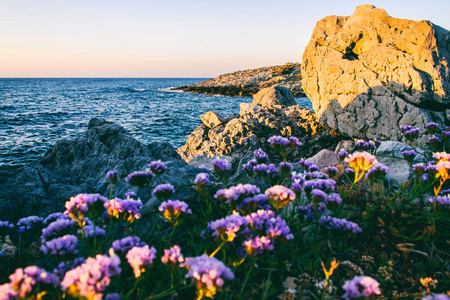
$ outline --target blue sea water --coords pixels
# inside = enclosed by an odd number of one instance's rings
[[[142,142],[165,141],[177,148],[185,143],[189,134],[202,123],[199,117],[208,111],[213,110],[226,117],[239,113],[239,103],[252,101],[252,97],[234,97],[193,94],[170,90],[170,88],[187,85],[206,80],[202,78],[57,78],[53,79],[43,78],[0,79],[0,165],[22,165],[30,162],[42,155],[59,139],[72,139],[81,135],[86,131],[89,120],[94,117],[101,117],[119,124],[128,130],[134,137]],[[306,98],[297,98],[298,105],[311,109],[311,102]]]

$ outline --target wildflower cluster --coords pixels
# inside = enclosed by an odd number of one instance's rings
[[[356,141],[354,154],[341,149],[338,154],[340,165],[328,166],[297,158],[297,163],[287,161],[288,156],[295,157],[301,144],[297,137],[270,137],[267,146],[279,152],[284,161],[272,163],[268,154],[260,148],[253,152],[253,156],[233,177],[231,163],[221,159],[212,160],[214,172],[205,170],[176,184],[167,175],[168,168],[164,162],[154,161],[148,164],[148,170],[134,172],[122,178],[114,169],[105,174],[111,185],[110,198],[97,194],[78,194],[66,202],[66,212],[53,213],[44,218],[33,216],[14,221],[0,221],[0,263],[3,271],[0,275],[0,299],[176,299],[210,298],[233,299],[287,299],[307,297],[317,299],[373,299],[377,297],[401,299],[438,299],[448,293],[448,280],[442,276],[418,278],[406,274],[445,274],[449,262],[445,252],[447,246],[450,206],[450,155],[445,152],[430,153],[415,146],[390,159],[408,161],[413,175],[406,182],[392,188],[386,180],[391,178],[389,160],[376,155],[380,141]],[[450,138],[450,129],[441,132],[437,123],[426,125],[431,146],[444,150]],[[402,126],[402,133],[413,145],[422,134],[420,130],[409,126]],[[124,189],[118,184],[120,180],[128,182],[130,189]],[[172,200],[176,190],[180,200]],[[53,271],[41,269],[51,267]]]

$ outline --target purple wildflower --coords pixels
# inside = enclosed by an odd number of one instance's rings
[[[227,189],[224,189],[218,190],[214,196],[214,198],[220,200],[218,201],[222,201],[226,200],[225,203],[230,204],[238,202],[243,200],[244,198],[253,196],[260,193],[260,189],[257,186],[249,184],[238,184],[237,186],[231,187]]]
[[[258,149],[254,151],[254,156],[256,160],[257,164],[261,164],[267,162],[269,159],[267,153],[265,152],[261,149]]]
[[[439,146],[439,145],[442,141],[439,137],[435,136],[433,136],[428,138],[428,142],[432,148],[432,149],[437,150]]]
[[[14,224],[13,224],[8,221],[0,221],[0,237],[3,236],[5,236],[9,234],[11,229],[14,228]]]
[[[293,165],[289,163],[285,162],[287,163],[281,162],[279,165],[279,169],[281,174],[287,174],[291,172],[293,168]]]
[[[134,192],[132,191],[127,192],[125,193],[125,197],[129,200],[131,200],[137,197],[137,194]]]
[[[78,242],[78,238],[73,235],[65,235],[65,236],[51,240],[46,242],[41,245],[40,250],[45,254],[58,256],[73,255],[79,254],[77,248]]]
[[[281,185],[276,185],[264,191],[266,196],[267,196],[269,201],[273,207],[277,210],[287,206],[290,202],[296,199],[296,194],[290,189]]]
[[[36,266],[29,266],[24,269],[20,268],[16,269],[14,273],[9,276],[10,282],[11,287],[15,290],[19,292],[19,298],[34,298],[38,294],[42,292],[50,289],[57,286],[60,280],[55,276]]]
[[[426,173],[432,178],[435,178],[435,176],[438,172],[436,168],[436,164],[435,166],[434,162],[429,162],[427,165]]]
[[[430,294],[432,295],[428,295],[421,298],[421,300],[450,300],[450,297],[446,294]]]
[[[328,196],[324,191],[317,189],[313,189],[311,192],[311,198],[313,203],[318,203],[327,201],[328,197]]]
[[[69,262],[63,262],[58,265],[53,271],[53,274],[57,276],[61,279],[64,278],[65,273],[70,270],[75,268],[84,263],[85,263],[85,259],[83,257],[79,257],[74,260]]]
[[[366,173],[366,176],[369,180],[371,182],[378,182],[383,179],[390,170],[390,168],[380,163],[379,163],[375,165]]]
[[[213,298],[217,290],[220,290],[224,284],[224,279],[232,280],[234,279],[234,275],[231,270],[224,265],[221,261],[213,257],[203,254],[202,256],[186,258],[186,262],[181,265],[183,267],[188,267],[189,272],[184,276],[191,279],[196,282],[197,291],[199,299],[204,297]]]
[[[174,186],[172,184],[168,183],[166,184],[161,184],[155,187],[153,191],[152,192],[152,196],[156,196],[160,201],[164,201],[170,198],[175,192]]]
[[[187,203],[184,202],[179,200],[171,201],[173,200],[169,200],[164,202],[159,206],[159,211],[163,213],[163,216],[165,220],[169,222],[173,225],[176,226],[181,222],[184,215],[187,214],[192,214],[192,212]]]
[[[197,174],[195,179],[194,182],[198,191],[203,191],[206,186],[210,181],[209,174],[207,173],[201,173]]]
[[[259,164],[253,167],[253,171],[258,175],[263,177],[267,175],[268,168],[266,164]]]
[[[97,226],[95,226],[95,232],[94,229],[94,225],[92,224],[88,225],[86,225],[83,229],[85,238],[89,239],[93,239],[95,237],[105,237],[106,235],[106,231],[103,229]],[[81,229],[80,228],[77,232],[80,234],[81,233]]]
[[[301,193],[303,190],[303,186],[302,184],[297,182],[293,182],[291,186],[291,188],[296,194],[297,195],[301,194]]]
[[[326,227],[327,229],[336,230],[350,231],[354,233],[357,233],[362,231],[362,230],[358,225],[358,224],[352,222],[345,219],[339,219],[334,217],[326,216],[325,217],[321,217],[319,220],[319,224],[322,226]]]
[[[311,202],[311,204],[304,206],[300,206],[296,208],[297,213],[298,212],[304,217],[308,220],[313,220],[322,215],[326,208],[326,205],[323,203],[319,203],[315,207]]]
[[[64,214],[68,215],[73,219],[81,226],[83,226],[83,220],[88,214],[94,218],[91,219],[94,219],[105,212],[104,203],[109,201],[108,199],[98,194],[78,194],[77,196],[73,197],[65,203],[66,210]]]
[[[62,219],[70,219],[70,217],[69,216],[64,214],[60,212],[56,212],[49,215],[44,219],[43,223],[47,225],[57,220]]]
[[[347,151],[343,150],[342,150],[338,152],[338,156],[340,161],[342,161],[347,157],[348,153]]]
[[[335,186],[336,182],[332,179],[316,179],[312,180],[308,180],[303,183],[303,188],[308,195],[313,189],[318,189],[322,190],[326,192],[330,192],[335,190]]]
[[[222,159],[213,159],[210,163],[214,166],[214,170],[221,178],[224,177],[231,168],[231,164],[227,161]]]
[[[131,248],[136,247],[141,247],[147,244],[145,242],[141,242],[139,237],[135,236],[130,236],[119,240],[117,240],[112,243],[112,247],[114,251],[119,253],[119,252],[123,254],[127,253]]]
[[[149,186],[152,179],[155,175],[154,173],[149,170],[144,170],[146,171],[136,171],[128,175],[125,179],[125,181],[129,183],[130,185],[135,186],[142,188],[146,186]]]
[[[278,170],[276,166],[273,164],[269,164],[267,167],[267,175],[271,176],[276,174]]]
[[[120,294],[116,293],[109,293],[111,294],[106,294],[105,296],[105,300],[121,300],[121,298]]]
[[[252,228],[256,235],[262,236],[265,235],[273,239],[284,239],[289,240],[295,237],[290,233],[290,229],[284,220],[280,216],[276,216],[274,212],[270,210],[259,210],[256,212],[246,216],[250,227]]]
[[[417,156],[417,152],[413,150],[404,150],[402,153],[403,156],[407,162],[412,163],[415,157]]]
[[[253,238],[243,241],[242,245],[245,247],[246,252],[250,255],[255,256],[253,255],[259,254],[267,250],[271,252],[274,248],[273,240],[270,237],[266,236],[255,236],[257,237]]]
[[[278,145],[282,147],[290,145],[290,143],[289,139],[279,136],[273,136],[268,139],[268,141],[274,148],[274,145]]]
[[[432,135],[435,134],[439,127],[439,125],[438,124],[434,122],[431,122],[427,124],[426,123],[425,127],[428,132]]]
[[[101,299],[103,295],[103,291],[109,286],[112,277],[120,274],[121,270],[119,266],[120,260],[118,256],[111,252],[111,256],[105,255],[98,255],[94,258],[91,257],[87,258],[85,263],[67,272],[61,282],[61,287],[63,291],[67,291],[72,297],[77,298],[80,296],[92,299]]]
[[[303,174],[298,174],[293,172],[292,175],[293,173],[292,179],[291,177],[292,181],[293,181],[300,184],[303,184],[306,180]]]
[[[422,176],[425,172],[427,168],[427,166],[421,163],[419,164],[417,164],[413,165],[413,171],[416,177],[418,178]]]
[[[324,201],[328,204],[329,203],[335,203],[339,204],[342,203],[342,199],[339,194],[335,193],[330,193],[332,194],[328,195],[327,199]]]
[[[252,159],[253,160],[248,161],[247,163],[243,165],[243,171],[247,173],[250,176],[254,175],[253,174],[253,170],[256,165],[257,165],[257,161]]]
[[[442,131],[441,133],[441,137],[443,141],[447,143],[450,139],[450,131]]]
[[[238,231],[242,229],[242,227],[248,224],[248,221],[245,216],[241,216],[238,214],[233,214],[224,218],[214,221],[208,222],[208,230],[213,231],[212,235],[214,236],[216,240],[221,241],[233,241]]]
[[[367,151],[372,152],[370,151],[376,150],[377,147],[373,141],[366,142],[362,140],[359,140],[355,142],[355,146],[356,150],[361,151]]]
[[[436,199],[434,197],[429,199],[429,200],[430,203],[434,203],[436,200],[436,204],[444,206],[447,210],[448,209],[450,208],[450,198],[447,196],[437,196]]]
[[[302,144],[297,137],[292,136],[289,138],[290,148],[293,149],[294,149],[302,145]]]
[[[418,136],[422,133],[419,129],[415,128],[413,128],[404,132],[403,135],[407,140],[412,141],[413,141],[418,138]]]
[[[379,283],[374,279],[368,276],[356,276],[350,280],[345,282],[342,288],[346,292],[342,297],[347,300],[354,299],[368,298],[374,295],[380,295],[381,293],[379,287]]]
[[[107,210],[109,216],[119,219],[127,220],[125,221],[132,223],[135,219],[139,219],[141,216],[140,211],[142,207],[142,202],[138,200],[126,199],[122,199],[116,198],[104,203],[104,205]]]
[[[152,161],[148,166],[153,173],[153,174],[160,175],[164,173],[167,169],[167,166],[163,163],[160,161]]]
[[[256,210],[264,208],[268,200],[268,197],[264,194],[259,194],[252,197],[248,197],[243,200],[237,207],[242,213],[247,214],[256,211]]]
[[[338,170],[336,167],[328,166],[324,168],[324,173],[325,173],[331,178],[335,176],[337,174]]]
[[[135,276],[137,279],[141,274],[141,273],[145,271],[144,266],[148,266],[152,265],[153,261],[156,257],[156,250],[154,247],[150,248],[146,245],[142,247],[134,247],[126,253],[126,258],[128,262],[132,268]]]
[[[28,216],[30,217],[26,217],[19,220],[17,224],[19,234],[20,233],[22,233],[31,229],[36,228],[42,225],[43,223],[43,219],[39,217],[35,216]]]
[[[314,163],[310,165],[307,170],[309,171],[307,172],[321,172],[320,168]]]
[[[305,180],[320,179],[327,179],[329,178],[328,175],[320,171],[314,171],[316,172],[311,172],[303,173],[303,176]]]
[[[400,126],[400,130],[403,134],[404,133],[409,130],[412,129],[413,129],[413,127],[409,125],[402,125]]]
[[[112,185],[116,184],[119,180],[117,171],[115,170],[111,170],[107,172],[106,176],[109,180]]]
[[[56,237],[70,233],[74,228],[76,224],[75,220],[69,219],[59,219],[54,222],[50,223],[47,227],[42,230],[41,240],[46,241]]]
[[[175,245],[169,249],[166,249],[164,250],[164,254],[161,258],[162,263],[166,264],[170,262],[171,264],[176,265],[185,261],[183,254],[181,252],[181,247],[177,245]]]

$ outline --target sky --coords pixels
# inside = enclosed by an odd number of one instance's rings
[[[317,21],[329,15],[350,16],[357,5],[370,4],[386,10],[391,17],[417,20],[427,20],[450,30],[450,0],[382,0],[378,1],[342,0],[228,0],[224,1],[212,0],[120,0],[0,0],[0,77],[188,77],[209,78],[235,71],[282,64],[289,62],[301,62],[303,53]]]

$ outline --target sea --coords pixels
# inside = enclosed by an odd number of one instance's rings
[[[42,155],[60,139],[74,139],[84,134],[90,118],[99,117],[120,124],[136,139],[147,144],[155,141],[170,142],[176,149],[185,143],[189,134],[201,124],[200,115],[212,110],[226,117],[239,114],[239,103],[252,101],[252,97],[236,97],[195,94],[172,90],[172,88],[196,83],[209,78],[10,78],[0,78],[0,166],[19,166],[32,162]],[[297,103],[304,108],[312,109],[311,101],[307,98],[296,98]]]

